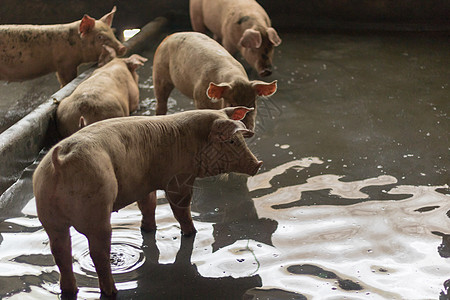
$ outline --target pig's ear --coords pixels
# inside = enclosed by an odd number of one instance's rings
[[[227,114],[230,119],[237,121],[244,119],[247,113],[254,110],[254,108],[250,108],[242,106],[237,106],[239,107],[229,107],[224,109],[225,113]]]
[[[116,6],[114,6],[111,12],[103,16],[100,20],[101,21],[105,23],[110,27],[111,27],[114,15],[116,11]]]
[[[116,53],[115,49],[109,46],[105,45],[103,45],[102,53],[100,55],[98,61],[98,67],[102,67],[103,66],[109,62],[117,56]]]
[[[275,93],[277,89],[277,80],[272,81],[274,82],[268,83],[261,81],[254,81],[253,80],[252,85],[256,92],[258,96],[269,96]]]
[[[82,115],[79,120],[79,129],[83,128],[87,126],[87,123],[84,117]]]
[[[223,99],[223,95],[227,90],[231,89],[231,86],[229,84],[225,83],[216,84],[212,82],[210,82],[209,86],[206,92],[207,96],[212,100],[218,100]]]
[[[268,37],[270,41],[274,46],[278,46],[280,45],[282,41],[280,37],[278,35],[275,29],[271,27],[270,27],[267,29]]]
[[[91,31],[95,26],[95,20],[96,19],[92,18],[86,14],[85,14],[81,21],[79,28],[79,32],[81,36],[82,37],[83,37]]]
[[[243,47],[246,48],[260,48],[262,43],[262,40],[261,33],[258,31],[250,28],[250,29],[245,30],[238,44]]]
[[[246,128],[244,124],[240,121],[236,121],[227,119],[218,119],[213,122],[210,134],[209,135],[209,140],[212,142],[224,142],[230,140],[237,132],[241,132],[245,135],[249,135],[253,133]]]
[[[128,69],[132,72],[144,65],[144,64],[148,59],[136,54],[134,54],[124,60],[127,65]]]

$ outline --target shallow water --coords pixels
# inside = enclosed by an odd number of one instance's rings
[[[257,176],[249,178],[234,174],[197,180],[192,209],[198,234],[193,238],[181,237],[179,227],[161,193],[156,215],[158,228],[155,235],[140,232],[140,214],[137,206],[132,205],[112,215],[113,231],[112,262],[120,299],[296,299],[440,299],[446,299],[450,288],[450,258],[449,137],[449,70],[450,44],[446,37],[409,34],[371,34],[361,35],[310,33],[282,34],[283,44],[276,51],[275,64],[277,68],[269,80],[278,79],[279,89],[273,97],[259,101],[257,134],[247,142],[264,164]],[[47,237],[36,217],[35,205],[30,190],[31,165],[20,182],[22,194],[9,196],[23,199],[0,215],[7,219],[0,224],[0,297],[7,299],[57,299],[59,290],[57,269],[51,256]],[[80,299],[99,299],[97,279],[89,257],[85,238],[73,230],[72,235],[74,262]],[[141,107],[137,114],[154,115],[154,104],[150,63],[140,71]],[[174,90],[171,96],[170,113],[194,108],[191,101]],[[153,52],[143,53],[151,60]]]

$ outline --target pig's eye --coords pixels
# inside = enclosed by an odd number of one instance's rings
[[[104,36],[100,34],[98,35],[97,36],[98,41],[99,40],[103,40],[104,38]]]
[[[234,144],[235,143],[233,139],[232,139],[227,142],[230,144]]]

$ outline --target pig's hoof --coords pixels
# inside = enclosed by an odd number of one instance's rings
[[[78,289],[75,291],[65,291],[63,290],[61,294],[61,299],[64,300],[76,300],[77,298]]]
[[[108,293],[105,293],[102,289],[101,294],[100,300],[101,299],[107,300],[105,299],[111,300],[115,300],[116,298],[117,292],[118,292],[116,288],[114,287],[112,291]]]
[[[272,70],[270,69],[265,69],[261,71],[260,70],[259,75],[262,77],[266,77],[271,75],[272,74]]]

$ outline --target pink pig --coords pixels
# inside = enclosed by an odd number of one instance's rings
[[[157,101],[156,114],[158,115],[167,113],[167,100],[174,87],[187,96],[194,99],[195,106],[199,109],[209,108],[216,109],[233,106],[243,106],[256,108],[256,96],[269,96],[275,93],[277,89],[277,80],[270,83],[256,80],[250,81],[243,66],[228,52],[218,43],[205,34],[193,32],[179,32],[171,35],[161,42],[155,53],[153,65],[153,77],[155,96]],[[256,109],[247,115],[243,121],[249,130],[253,132],[255,125]]]
[[[206,33],[207,29],[211,31],[216,39],[221,42],[228,51],[233,54],[239,51],[247,62],[256,69],[260,76],[269,76],[272,72],[272,59],[274,50],[274,46],[280,45],[281,40],[276,31],[271,25],[271,22],[265,10],[254,0],[190,0],[190,11],[191,25],[195,31]]]
[[[90,255],[94,263],[98,276],[100,288],[103,294],[111,295],[117,292],[111,271],[110,258],[111,236],[112,230],[110,221],[111,213],[137,201],[139,208],[142,212],[142,228],[146,231],[155,231],[156,189],[165,190],[167,199],[184,235],[191,235],[196,232],[190,212],[190,206],[195,178],[211,176],[227,172],[238,172],[254,176],[263,162],[257,160],[246,144],[242,134],[248,131],[240,121],[251,108],[236,107],[220,110],[195,110],[164,116],[115,118],[101,121],[86,127],[60,142],[48,152],[39,164],[33,176],[33,186],[38,216],[49,237],[51,250],[60,271],[60,286],[64,295],[77,294],[77,287],[72,265],[70,230],[72,226],[88,238]]]
[[[102,51],[103,45],[107,45],[115,49],[120,56],[126,53],[126,47],[115,38],[111,25],[117,7],[114,7],[111,12],[103,16],[100,20],[96,20],[86,15],[79,21],[67,24],[49,25],[0,25],[0,80],[13,81],[21,81],[38,77],[56,71],[61,86],[65,85],[77,76],[77,67],[82,63],[97,61]]]
[[[96,69],[89,78],[84,81],[74,90],[72,94],[61,101],[56,111],[57,121],[57,129],[62,137],[66,137],[72,134],[81,128],[95,122],[109,118],[127,116],[133,111],[139,108],[139,100],[138,75],[135,70],[144,64],[147,59],[135,54],[132,55],[128,58],[116,58],[116,54],[114,49],[108,46],[104,46],[104,51],[100,57],[99,64],[100,68]]]

